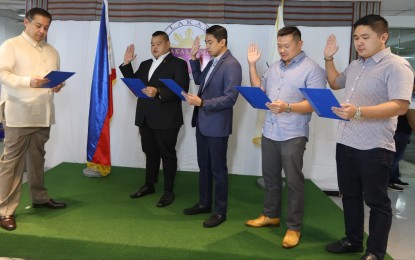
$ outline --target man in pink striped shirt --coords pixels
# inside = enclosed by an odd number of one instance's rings
[[[335,253],[363,252],[364,225],[364,201],[370,209],[369,226],[369,236],[367,240],[366,251],[361,259],[383,259],[386,252],[388,236],[392,221],[392,214],[391,203],[387,192],[389,175],[395,150],[394,134],[398,115],[405,114],[408,109],[412,93],[413,71],[409,63],[404,59],[391,53],[390,49],[385,46],[388,39],[388,23],[384,18],[378,15],[368,15],[358,20],[354,25],[354,45],[360,57],[353,61],[341,74],[336,70],[333,59],[334,54],[338,51],[335,35],[331,35],[328,39],[324,52],[325,65],[329,84],[332,89],[345,89],[345,99],[340,108],[332,108],[335,114],[350,121],[341,121],[338,126],[336,154],[338,183],[343,205],[344,213],[346,236],[342,239],[326,246],[327,251]]]

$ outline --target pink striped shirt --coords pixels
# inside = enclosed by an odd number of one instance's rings
[[[345,89],[345,100],[341,103],[350,103],[356,106],[372,106],[387,102],[395,99],[411,101],[412,92],[414,77],[413,71],[409,63],[404,59],[396,55],[391,53],[390,48],[386,48],[369,58],[365,60],[361,58],[353,61],[336,79],[336,84]],[[388,150],[395,151],[394,135],[397,123],[397,116],[389,118],[377,119],[366,118],[363,116],[360,120],[339,121],[336,142],[352,147],[356,149],[365,150],[376,148],[383,148]]]

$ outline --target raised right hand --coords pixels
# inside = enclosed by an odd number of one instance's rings
[[[335,53],[339,50],[339,46],[337,45],[336,36],[333,34],[331,34],[327,40],[327,42],[324,51],[324,57],[327,59],[332,59]]]
[[[124,65],[127,64],[128,64],[136,58],[135,49],[135,48],[134,44],[132,44],[128,46],[127,47],[124,57]]]
[[[259,49],[258,44],[251,44],[250,46],[249,44],[247,56],[248,62],[250,64],[255,64],[260,58],[262,53],[263,52]]]
[[[192,46],[191,53],[191,59],[195,60],[196,59],[198,58],[196,56],[199,51],[200,45],[200,38],[197,36],[195,39],[195,40]]]

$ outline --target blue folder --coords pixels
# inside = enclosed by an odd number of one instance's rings
[[[272,102],[271,101],[265,93],[258,87],[235,86],[236,90],[237,89],[248,102],[251,106],[258,109],[262,109],[269,110],[269,109],[265,104],[269,102],[270,103]]]
[[[164,84],[173,92],[183,100],[181,101],[185,101],[186,100],[184,96],[180,93],[185,92],[174,80],[170,79],[160,79],[160,81]]]
[[[59,85],[65,81],[70,77],[76,73],[74,72],[70,72],[56,71],[52,71],[44,77],[50,80],[49,82],[42,86],[42,88],[51,88],[55,87]]]
[[[301,92],[308,101],[315,111],[319,117],[322,117],[334,119],[344,120],[333,113],[331,109],[333,107],[341,107],[339,103],[334,95],[330,89],[307,88],[298,88]]]
[[[134,94],[136,97],[143,98],[151,99],[153,98],[148,96],[142,92],[142,89],[146,88],[145,84],[139,79],[137,78],[121,78],[121,79]]]

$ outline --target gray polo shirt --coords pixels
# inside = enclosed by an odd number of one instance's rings
[[[390,48],[386,48],[369,58],[365,60],[361,58],[353,61],[336,79],[336,84],[342,88],[345,88],[345,99],[342,103],[350,103],[356,106],[372,106],[387,102],[396,99],[405,100],[409,103],[411,99],[414,77],[413,71],[409,63],[403,58],[391,53]],[[339,121],[336,142],[361,150],[366,150],[376,148],[383,148],[388,150],[395,151],[394,133],[397,125],[397,116],[389,118],[381,119],[370,119],[363,117],[359,120]]]
[[[283,61],[274,63],[262,76],[261,80],[261,84],[265,89],[266,94],[272,101],[277,100],[281,100],[287,103],[297,103],[303,101],[304,97],[298,88],[326,88],[326,75],[321,67],[311,59],[306,56],[304,52],[301,53],[294,57],[287,67]],[[268,138],[275,141],[284,141],[298,137],[304,137],[308,138],[309,134],[309,122],[311,118],[311,113],[297,113],[293,112],[289,113],[284,112],[277,115],[267,110],[263,131],[263,135]]]

